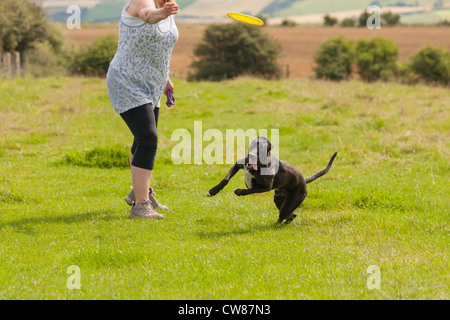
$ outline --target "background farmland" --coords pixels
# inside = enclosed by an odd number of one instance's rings
[[[321,23],[323,14],[331,13],[340,19],[357,16],[371,4],[376,4],[385,9],[402,15],[401,21],[405,23],[435,23],[445,19],[450,20],[450,1],[446,0],[378,0],[374,1],[360,0],[342,0],[338,1],[330,0],[250,0],[246,1],[236,0],[177,0],[182,10],[178,17],[187,22],[211,22],[226,21],[225,13],[232,11],[253,14],[264,14],[272,18],[271,23],[279,23],[282,18],[289,18],[296,21],[306,23]],[[51,1],[40,0],[48,10],[50,17],[56,20],[63,21],[67,18],[66,9],[68,5],[77,4],[84,9],[82,18],[84,22],[114,21],[118,20],[121,8],[128,1],[122,0],[98,0],[88,1],[84,0],[60,1],[55,0]]]

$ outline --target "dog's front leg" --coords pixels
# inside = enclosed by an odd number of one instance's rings
[[[208,191],[207,197],[214,196],[222,190],[228,183],[233,176],[241,169],[243,169],[243,162],[239,160],[232,167],[224,179],[217,185]]]
[[[274,181],[274,176],[265,176],[264,178],[260,177],[259,176],[258,183],[251,188],[249,189],[235,189],[234,192],[237,196],[243,196],[258,193],[264,193],[269,191],[273,189]]]
[[[263,193],[268,192],[273,189],[270,187],[268,188],[261,188],[243,189],[235,189],[234,192],[237,196],[243,196],[258,193]]]

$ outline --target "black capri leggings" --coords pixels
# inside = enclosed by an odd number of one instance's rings
[[[159,108],[155,108],[153,109],[152,104],[146,104],[132,109],[120,114],[122,118],[126,123],[134,137],[133,144],[131,148],[131,153],[133,156],[132,165],[136,167],[153,171],[156,154],[158,137],[157,126],[159,115]]]

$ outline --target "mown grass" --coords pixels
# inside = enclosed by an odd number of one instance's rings
[[[401,85],[390,83],[364,84],[356,81],[340,83],[304,80],[273,82],[245,78],[221,83],[190,83],[175,79],[177,104],[169,109],[162,105],[159,127],[159,146],[153,182],[159,201],[172,207],[163,220],[153,221],[127,219],[129,208],[124,201],[131,184],[129,169],[116,163],[117,156],[125,158],[132,139],[127,127],[113,111],[108,100],[104,80],[91,78],[27,78],[0,82],[0,278],[2,299],[370,299],[449,299],[449,168],[450,97],[446,88]],[[272,201],[272,193],[237,198],[232,191],[244,185],[242,172],[215,198],[205,198],[206,192],[226,175],[230,165],[173,165],[170,152],[178,142],[171,141],[171,133],[179,127],[193,132],[193,122],[202,120],[204,130],[215,127],[225,133],[225,129],[280,129],[279,157],[295,165],[306,175],[311,175],[324,167],[334,152],[339,152],[330,174],[309,185],[309,193],[295,221],[289,226],[276,226],[277,211]],[[381,290],[369,290],[366,285],[369,274],[365,271],[371,264],[381,267]],[[81,290],[69,290],[66,285],[69,265],[77,265],[81,271]]]

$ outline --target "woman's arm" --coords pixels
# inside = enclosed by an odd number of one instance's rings
[[[154,24],[159,22],[174,14],[177,14],[179,9],[178,5],[176,3],[166,2],[162,8],[156,8],[154,0],[137,0],[131,5],[134,7],[129,9],[133,12],[129,14],[135,13],[144,21],[150,24]]]

